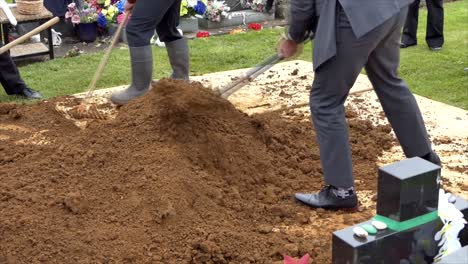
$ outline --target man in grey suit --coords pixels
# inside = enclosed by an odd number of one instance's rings
[[[313,64],[315,75],[310,96],[310,108],[320,150],[321,160],[326,186],[320,192],[310,194],[300,193],[296,194],[296,199],[312,207],[333,209],[342,208],[355,208],[358,203],[354,188],[354,177],[352,171],[352,162],[345,114],[344,103],[352,86],[364,67],[382,105],[384,111],[407,157],[418,156],[440,165],[440,159],[432,149],[421,113],[414,97],[404,82],[398,76],[401,31],[407,14],[407,7],[413,0],[290,0],[290,27],[286,39],[279,45],[279,53],[285,57],[291,57],[297,52],[298,46],[314,32],[315,37],[313,55]]]

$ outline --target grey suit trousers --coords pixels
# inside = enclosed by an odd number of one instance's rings
[[[352,168],[352,163],[344,105],[350,89],[355,82],[362,69],[364,67],[382,105],[384,111],[407,157],[422,156],[431,151],[431,144],[429,140],[423,119],[416,101],[406,84],[398,76],[401,31],[406,18],[407,8],[403,10],[363,36],[358,39],[354,34],[348,19],[342,8],[338,4],[336,30],[337,54],[317,68],[310,96],[310,108],[319,146],[325,183],[338,187],[347,187],[354,186],[354,178]]]

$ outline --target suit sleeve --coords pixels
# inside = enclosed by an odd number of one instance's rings
[[[311,38],[314,32],[317,21],[317,16],[315,0],[290,0],[289,28],[288,33],[288,38],[298,43],[303,43],[306,39]]]

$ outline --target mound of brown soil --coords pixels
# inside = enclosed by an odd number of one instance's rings
[[[297,191],[317,191],[322,185],[319,154],[310,122],[292,113],[272,113],[249,116],[239,111],[227,101],[216,96],[199,84],[162,80],[145,96],[121,108],[116,120],[91,122],[85,130],[80,130],[54,110],[55,100],[32,105],[0,105],[0,263],[271,263],[281,260],[283,254],[298,256],[308,253],[312,255],[312,263],[330,263],[331,232],[372,217],[373,208],[363,208],[359,213],[332,212],[310,209],[295,202],[292,195]],[[373,127],[371,123],[350,119],[350,132],[358,191],[376,190],[376,158],[393,143],[387,127]]]

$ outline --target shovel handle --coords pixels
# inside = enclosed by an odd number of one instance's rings
[[[226,99],[232,94],[246,85],[263,73],[265,72],[276,64],[284,59],[281,55],[275,55],[268,58],[258,66],[248,71],[244,76],[228,85],[220,89],[221,98],[222,97]]]
[[[85,97],[86,98],[87,98],[91,97],[93,92],[96,87],[97,82],[99,79],[110,57],[110,55],[114,47],[117,43],[122,31],[124,27],[127,23],[129,18],[129,14],[127,13],[126,12],[124,19],[118,28],[114,35],[111,43],[107,49],[95,73],[93,78],[88,87],[87,93]]]
[[[38,34],[48,28],[56,24],[60,21],[59,17],[54,17],[31,31],[11,42],[0,48],[0,54],[2,54],[5,52],[29,39],[33,36]],[[51,41],[53,40],[48,40]]]

